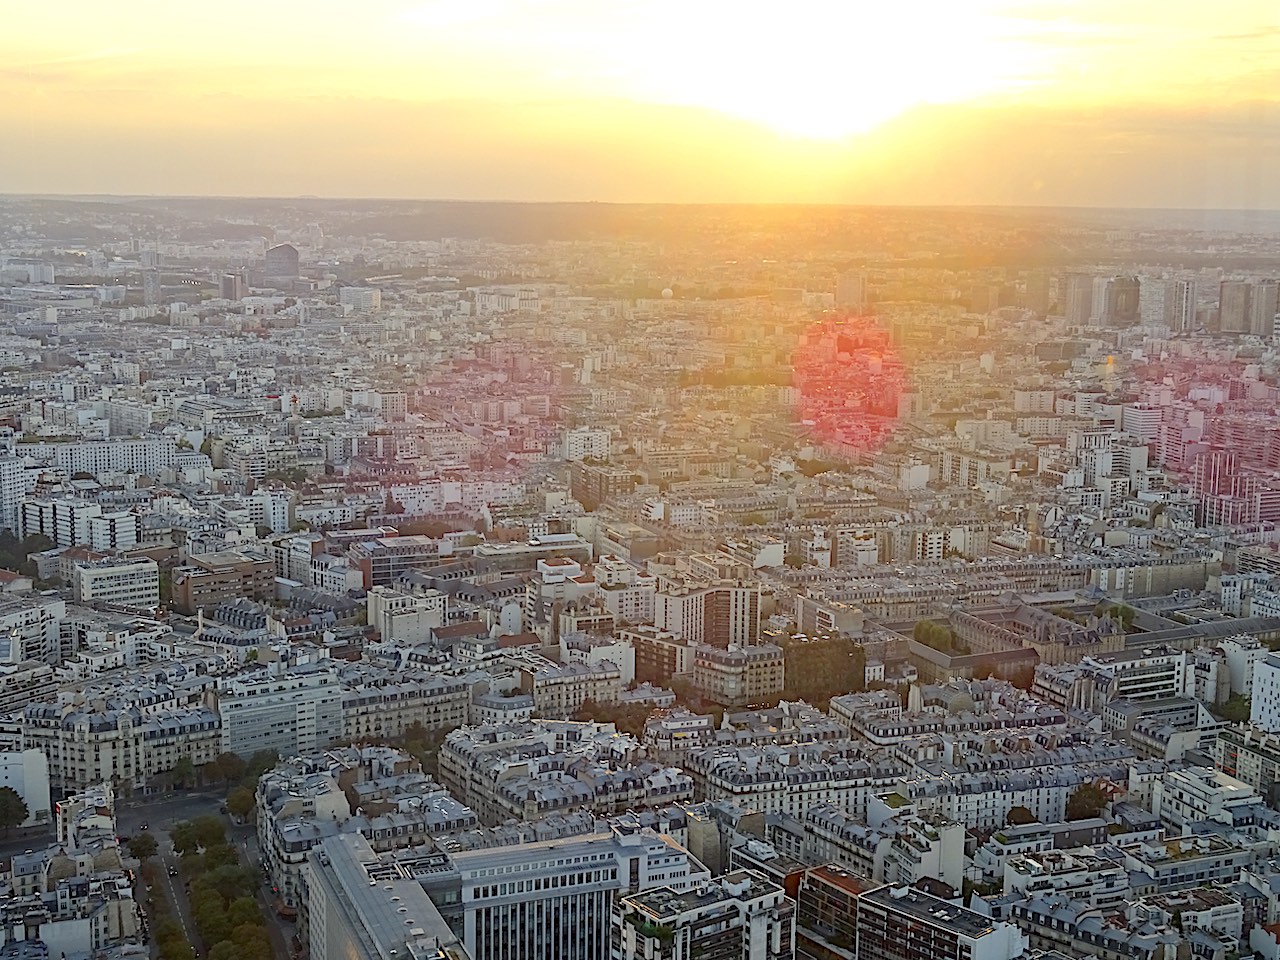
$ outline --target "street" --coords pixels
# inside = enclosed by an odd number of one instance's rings
[[[56,840],[53,824],[47,824],[35,827],[22,829],[15,829],[6,837],[0,837],[0,861],[7,861],[14,855],[46,848]]]
[[[129,800],[117,799],[116,808],[117,829],[120,836],[128,837],[140,830],[143,823],[148,824],[151,830],[163,829],[167,840],[167,829],[178,822],[209,814],[217,814],[222,804],[222,794],[210,792],[191,793],[168,795],[142,800]],[[157,833],[157,840],[161,839]]]
[[[204,944],[199,941],[187,894],[182,877],[168,876],[169,866],[180,866],[181,858],[174,850],[169,832],[175,824],[209,814],[221,816],[222,796],[215,793],[192,793],[166,796],[152,800],[117,803],[117,826],[120,836],[127,838],[140,831],[144,822],[158,843],[157,858],[161,876],[158,883],[185,935],[200,956],[204,956]],[[270,887],[263,884],[256,834],[252,824],[238,825],[229,817],[223,817],[229,842],[239,850],[243,864],[254,871],[254,895],[263,912],[263,922],[272,944],[273,955],[280,960],[287,960],[291,955],[290,944],[295,934],[294,925],[277,916],[273,907]]]

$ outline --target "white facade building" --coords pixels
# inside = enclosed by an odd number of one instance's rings
[[[1280,731],[1280,655],[1268,654],[1255,664],[1252,688],[1250,721],[1252,725],[1270,732]]]
[[[74,566],[72,587],[74,599],[78,602],[88,603],[96,601],[113,605],[141,609],[154,609],[160,605],[160,581],[158,564],[151,558],[111,559],[78,563]]]

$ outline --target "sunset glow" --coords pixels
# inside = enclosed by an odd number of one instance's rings
[[[74,1],[60,7],[58,30],[47,29],[47,11],[30,4],[7,10],[0,48],[7,94],[0,118],[18,146],[0,156],[0,188],[50,190],[61,167],[86,191],[288,193],[585,199],[875,199],[988,200],[986,193],[1056,190],[1062,203],[1097,189],[1095,162],[1123,169],[1128,155],[1158,151],[1178,165],[1227,163],[1195,133],[1169,151],[1170,123],[1229,139],[1240,114],[1273,127],[1271,97],[1280,79],[1273,5],[1263,2],[1211,5],[1149,2],[1018,3],[996,0],[955,3],[720,2],[544,0],[373,0],[357,8],[331,0],[301,6],[231,0],[214,8],[152,2],[113,7]],[[96,171],[70,165],[59,140],[72,127],[94,134],[104,148]],[[920,156],[955,153],[962,175],[945,185],[916,182]],[[483,159],[494,146],[524,153],[529,182],[495,176]],[[601,165],[599,177],[565,177],[557,168],[584,151]],[[374,156],[371,132],[393,127],[405,156]],[[1011,155],[982,156],[973,131],[1016,141]],[[1084,151],[1067,183],[1056,166],[1061,140]],[[637,143],[649,146],[643,168],[634,168]],[[723,171],[747,154],[754,169]],[[963,173],[968,163],[985,164],[973,178]]]

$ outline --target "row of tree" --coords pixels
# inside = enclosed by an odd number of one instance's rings
[[[241,864],[236,850],[226,837],[222,818],[207,816],[178,824],[171,833],[175,848],[182,854],[181,870],[189,882],[189,897],[193,918],[209,960],[271,960],[273,952],[261,906],[252,893],[256,889],[257,878],[253,870]],[[166,956],[164,946],[160,943],[162,956]]]
[[[225,787],[234,784],[248,785],[252,789],[259,777],[276,764],[279,755],[273,750],[258,751],[247,761],[235,753],[227,752],[221,754],[214,760],[196,767],[189,757],[181,757],[169,771],[158,778],[161,786],[168,786],[174,789],[183,789],[206,785],[221,784]]]
[[[955,655],[966,655],[971,653],[971,649],[956,637],[950,627],[932,620],[921,619],[916,622],[913,629],[912,638],[918,642],[944,653]]]

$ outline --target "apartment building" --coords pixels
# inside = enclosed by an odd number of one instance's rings
[[[776,812],[798,817],[813,804],[828,803],[847,809],[853,816],[864,817],[873,796],[891,790],[910,769],[906,763],[887,751],[850,740],[803,744],[740,747],[716,746],[692,751],[684,764],[696,783],[700,796],[709,801],[726,800],[767,813]]]
[[[321,749],[339,741],[344,736],[343,693],[337,673],[325,666],[298,668],[279,677],[261,673],[227,679],[220,685],[217,698],[221,724],[222,751],[247,757],[258,751],[272,749],[285,756]]]
[[[753,581],[723,580],[708,582],[695,579],[675,580],[662,578],[654,599],[654,626],[691,642],[706,644],[724,649],[731,644],[752,644],[759,638],[760,629],[761,587]]]
[[[127,559],[107,558],[102,560],[77,562],[74,566],[71,585],[76,602],[89,603],[97,602],[136,609],[153,610],[160,605],[160,581],[158,564],[150,558]]]
[[[584,808],[605,816],[633,809],[660,807],[693,799],[694,781],[685,771],[645,759],[640,743],[630,736],[618,734],[612,725],[538,720],[481,727],[465,727],[449,733],[439,751],[439,776],[446,787],[487,825],[514,819],[532,821]]]
[[[23,712],[20,725],[22,748],[39,750],[48,758],[49,784],[55,795],[84,790],[97,782],[124,783],[137,790],[146,787],[151,779],[172,769],[179,759],[186,759],[197,767],[215,760],[222,751],[222,733],[218,714],[205,707],[166,708],[144,712],[138,705],[114,699],[29,704]]]
[[[471,704],[470,685],[462,678],[442,676],[415,670],[387,671],[362,669],[354,665],[342,673],[343,688],[341,698],[342,739],[349,741],[402,737],[409,728],[418,725],[429,731],[449,731],[467,723]]]
[[[444,625],[447,618],[447,595],[438,590],[401,591],[388,586],[374,586],[367,591],[367,623],[376,629],[381,640],[406,643],[417,643],[429,640],[433,630]]]
[[[976,960],[1016,960],[1028,946],[1028,939],[1015,924],[997,921],[911,887],[888,885],[862,894],[857,901],[856,956],[886,960],[955,960],[958,956]]]
[[[737,870],[687,891],[664,887],[621,898],[614,907],[614,960],[689,960],[716,957],[748,957],[752,960],[791,960],[795,954],[795,903],[786,896],[782,887],[753,870]]]
[[[172,586],[173,604],[180,613],[193,614],[198,610],[211,608],[225,601],[241,598],[260,600],[271,599],[274,591],[275,566],[272,560],[256,554],[237,550],[224,550],[216,552],[191,556],[187,565],[174,569]]]
[[[622,690],[622,679],[619,667],[608,661],[589,663],[574,662],[558,664],[541,657],[529,656],[518,663],[517,670],[520,692],[533,696],[535,710],[540,716],[550,719],[568,719],[588,700],[603,704],[616,703]]]
[[[1269,803],[1276,795],[1276,784],[1280,777],[1280,736],[1252,726],[1223,726],[1218,732],[1213,748],[1215,766],[1224,773],[1240,780],[1255,790]]]
[[[781,694],[785,686],[785,655],[783,649],[773,644],[732,645],[725,649],[700,644],[695,651],[693,661],[693,682],[703,696],[715,702],[730,706],[744,706],[774,699]]]

